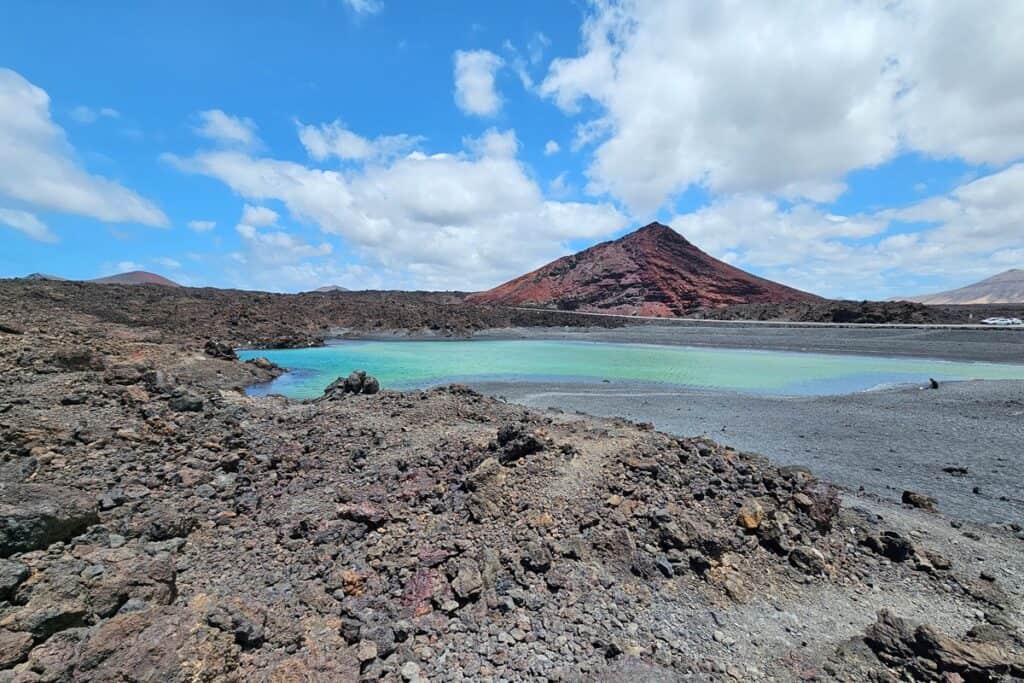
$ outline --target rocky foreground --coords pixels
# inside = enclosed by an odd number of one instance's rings
[[[737,452],[703,439],[677,439],[625,421],[529,411],[456,387],[406,393],[366,391],[366,379],[340,382],[315,403],[245,397],[242,387],[281,372],[267,362],[239,363],[221,340],[201,341],[202,326],[123,324],[34,301],[7,300],[0,321],[0,681],[710,680],[987,681],[1024,676],[1019,600],[1022,542],[996,529],[951,525],[937,514],[880,506],[878,514],[840,504],[841,493],[800,468],[779,469],[759,455]]]

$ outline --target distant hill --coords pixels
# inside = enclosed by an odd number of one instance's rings
[[[349,289],[341,286],[335,285],[328,285],[312,290],[315,292],[327,293],[328,292],[345,292],[350,291]]]
[[[822,301],[820,297],[753,275],[708,255],[669,227],[659,223],[652,223],[617,240],[599,244],[573,255],[558,259],[541,268],[487,291],[469,295],[466,301],[501,305],[551,307],[566,310],[665,317],[682,316],[697,309],[740,304],[765,303],[776,304],[809,301]]]
[[[38,280],[59,281],[63,281],[66,279],[60,277],[44,273],[35,272],[25,276],[23,279],[28,280]]]
[[[976,283],[961,288],[933,294],[897,298],[893,300],[904,300],[932,305],[945,304],[984,304],[1007,303],[1024,303],[1024,269],[1011,269]]]
[[[101,284],[117,284],[130,285],[153,284],[171,287],[181,287],[182,285],[160,275],[144,271],[132,271],[90,280],[90,282]]]

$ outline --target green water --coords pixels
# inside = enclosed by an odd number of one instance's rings
[[[650,345],[552,341],[517,340],[509,341],[359,341],[309,349],[243,351],[238,354],[244,359],[263,356],[291,371],[273,382],[250,389],[254,395],[276,393],[299,399],[317,397],[332,380],[360,368],[376,376],[384,389],[410,389],[477,380],[553,380],[591,382],[631,380],[779,395],[822,395],[851,393],[889,384],[911,383],[924,384],[931,376],[939,380],[988,379],[1024,379],[1024,365],[952,362],[933,360]]]

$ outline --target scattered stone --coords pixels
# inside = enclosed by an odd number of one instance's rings
[[[377,378],[367,375],[364,379],[361,389],[361,393],[370,395],[378,393],[380,390],[380,384]]]
[[[213,340],[208,340],[205,344],[203,349],[205,354],[214,358],[225,360],[238,360],[237,354],[231,345],[229,344]]]
[[[80,372],[92,370],[97,371],[105,369],[105,362],[102,357],[92,349],[87,347],[60,348],[53,354],[52,361],[57,367],[74,372]]]
[[[181,412],[198,412],[203,410],[204,402],[202,398],[191,392],[185,391],[179,391],[172,396],[168,404],[173,410]]]
[[[9,631],[0,627],[0,670],[11,668],[25,659],[33,646],[33,637],[29,633]]]
[[[46,548],[52,543],[68,540],[81,533],[90,525],[99,522],[94,499],[78,490],[41,484],[0,483],[0,557],[7,557],[13,553]]]
[[[803,468],[776,468],[767,459],[701,439],[677,438],[622,420],[536,412],[455,386],[415,392],[380,392],[370,401],[349,397],[380,389],[371,376],[357,372],[338,380],[318,403],[241,395],[240,389],[280,371],[268,362],[230,363],[231,346],[316,344],[318,319],[296,294],[288,306],[315,317],[296,321],[289,310],[225,299],[222,312],[204,313],[206,290],[146,297],[111,287],[108,308],[41,310],[58,304],[44,296],[3,299],[32,332],[0,339],[0,494],[28,485],[57,486],[59,507],[80,487],[91,520],[76,530],[30,543],[0,561],[0,681],[145,680],[555,680],[902,680],[1013,679],[1017,613],[1010,564],[1005,582],[990,544],[1016,542],[1006,527],[971,526],[980,542],[951,555],[964,571],[949,574],[950,560],[920,544],[929,534],[885,532],[886,503],[842,509],[837,492]],[[862,638],[843,643],[859,660],[830,656],[831,641],[847,636],[813,630],[830,608],[827,621],[856,621],[881,598],[896,606],[911,603],[922,613],[956,602],[957,612],[979,622],[953,646],[928,629],[896,639],[909,655],[876,654]],[[397,314],[413,329],[437,323],[437,334],[450,335],[462,304],[414,303],[403,313],[376,293],[361,307],[358,330]],[[81,371],[66,371],[52,360],[56,349],[89,349]],[[977,675],[981,645],[997,648],[1001,662]],[[68,302],[90,285],[54,288]],[[842,598],[823,606],[809,604],[821,590]],[[777,636],[793,642],[783,652],[771,647]],[[735,609],[755,599],[769,610]],[[479,306],[481,315],[520,316]],[[740,647],[729,635],[749,630]],[[1,281],[0,297],[17,284]],[[189,394],[202,404],[188,411]]]
[[[363,640],[358,643],[356,650],[356,656],[362,664],[376,659],[378,655],[378,648],[376,643],[371,640]]]
[[[547,446],[542,439],[519,424],[506,424],[498,430],[496,445],[500,448],[499,459],[503,464],[507,464],[529,455],[542,451]]]
[[[525,567],[530,570],[537,573],[543,573],[549,570],[551,566],[552,558],[550,553],[541,540],[535,540],[528,543],[524,549],[523,553],[522,562]]]
[[[881,662],[889,667],[905,670],[913,679],[924,680],[996,681],[1010,677],[1019,677],[1024,671],[1024,653],[1008,636],[1000,642],[987,642],[958,639],[942,634],[933,627],[925,624],[914,626],[908,620],[895,616],[890,610],[882,610],[873,624],[866,629],[864,641]]]
[[[908,539],[893,531],[883,531],[879,536],[870,535],[864,538],[862,543],[875,552],[895,562],[903,562],[911,558],[915,553],[913,545]]]
[[[483,588],[483,579],[476,563],[467,559],[459,560],[457,573],[451,584],[452,589],[458,598],[464,601],[468,600],[473,597],[478,596]]]
[[[412,683],[416,683],[420,677],[420,666],[414,662],[408,661],[403,664],[400,670],[400,673],[403,680]]]
[[[936,501],[928,496],[908,490],[904,490],[902,494],[902,502],[913,507],[931,512],[937,512]]]
[[[764,510],[761,504],[757,501],[749,498],[741,507],[738,513],[737,520],[740,526],[747,531],[754,531],[760,526],[764,518]]]
[[[28,567],[21,563],[16,561],[5,559],[0,559],[0,601],[7,600],[11,598],[14,594],[15,589],[29,576],[29,571]]]
[[[795,567],[808,574],[824,574],[827,570],[827,564],[824,556],[818,549],[808,546],[798,546],[792,550],[789,556],[790,563]]]
[[[362,370],[354,370],[346,377],[336,379],[326,387],[323,394],[318,400],[338,400],[350,394],[377,394],[380,389],[379,380]]]

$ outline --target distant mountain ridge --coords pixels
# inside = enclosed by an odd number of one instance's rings
[[[131,271],[127,272],[90,280],[88,281],[99,284],[116,284],[131,285],[152,284],[171,287],[183,287],[180,284],[160,275],[145,271]]]
[[[466,298],[469,302],[504,305],[552,307],[567,310],[664,317],[681,316],[701,308],[753,303],[788,303],[806,301],[822,301],[820,297],[756,276],[717,259],[702,251],[668,226],[655,222],[613,241],[601,243],[573,255],[564,257],[488,291],[472,294]]]
[[[947,304],[971,304],[1024,303],[1024,269],[1010,269],[979,282],[959,288],[932,294],[896,298],[892,300],[903,300],[932,305]]]

